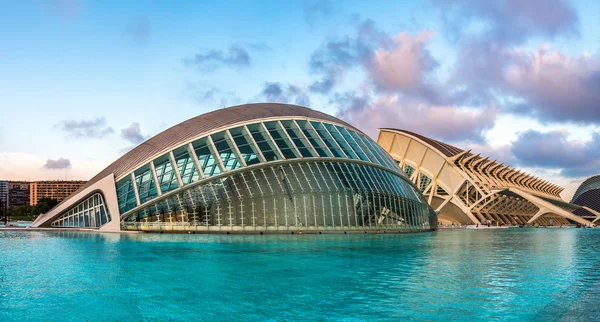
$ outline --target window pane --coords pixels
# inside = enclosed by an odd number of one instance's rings
[[[323,123],[324,125],[342,149],[346,155],[350,158],[354,159],[358,159],[358,158],[347,142],[333,125],[325,123]]]
[[[319,136],[307,121],[301,120],[296,120],[296,122],[302,131],[318,154],[322,157],[331,157],[332,155],[327,148]]]
[[[299,156],[294,147],[283,130],[279,125],[278,122],[265,122],[264,124],[273,139],[286,159],[298,158]]]
[[[117,191],[118,201],[120,213],[124,213],[131,209],[135,208],[137,206],[137,202],[135,197],[135,193],[133,189],[133,185],[130,175],[125,178],[120,180],[117,184]]]
[[[153,161],[155,168],[158,182],[162,193],[165,193],[178,188],[178,183],[176,174],[174,170],[168,153],[158,158]]]
[[[339,157],[344,158],[346,157],[343,152],[339,149],[337,145],[329,133],[321,123],[312,121],[310,123],[313,125],[318,134],[334,156],[335,157]]]
[[[101,194],[97,193],[80,203],[56,219],[51,224],[52,227],[87,227],[98,228],[102,225],[110,221],[110,215],[103,209],[105,218],[103,222],[95,221],[93,216],[95,212],[99,212],[100,208],[104,209],[104,202]],[[124,183],[122,183],[123,186],[128,186]]]
[[[308,142],[304,137],[300,130],[293,121],[289,120],[285,120],[280,122],[281,123],[289,136],[290,137],[300,153],[304,157],[315,157],[315,155],[311,148],[310,144]]]
[[[207,137],[198,140],[192,143],[195,152],[199,162],[200,166],[203,171],[205,176],[208,177],[218,174],[222,172],[219,163]]]
[[[196,182],[200,177],[194,162],[191,157],[185,146],[179,148],[174,151],[174,158],[182,180],[183,184],[186,185],[190,183]]]
[[[226,131],[222,131],[211,135],[211,137],[216,148],[218,152],[222,162],[226,170],[232,170],[241,167],[241,163],[238,158],[237,154],[228,136]]]
[[[239,128],[230,129],[229,131],[232,137],[240,152],[242,157],[247,165],[251,165],[256,164],[261,162],[259,153],[257,149],[254,145],[249,135],[244,127],[237,127]]]
[[[148,164],[135,171],[136,184],[138,189],[138,195],[142,204],[149,200],[155,198],[158,194],[155,182],[150,165]]]
[[[340,126],[335,126],[335,127],[344,138],[358,157],[360,159],[364,161],[371,161],[363,151],[361,146],[360,146],[355,142],[355,138],[349,133],[349,131],[344,128]]]
[[[247,126],[249,131],[262,153],[266,161],[282,160],[283,159],[277,150],[274,144],[269,137],[265,132],[260,123],[252,124]]]

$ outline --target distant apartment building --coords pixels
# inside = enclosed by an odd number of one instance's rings
[[[8,181],[0,180],[0,207],[5,207],[7,206],[8,198]]]
[[[57,199],[59,203],[60,202],[69,196],[87,182],[85,181],[36,181],[29,184],[30,205],[36,205],[40,199],[45,198]]]
[[[22,181],[8,181],[8,206],[11,207],[29,205],[30,201],[29,190],[29,186],[30,182]]]

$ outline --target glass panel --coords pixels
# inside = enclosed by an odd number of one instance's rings
[[[205,176],[208,177],[218,174],[222,172],[219,163],[207,137],[198,140],[192,143],[195,152],[199,162],[200,166],[203,171]]]
[[[310,145],[300,130],[293,121],[289,120],[282,120],[281,123],[289,136],[290,137],[300,153],[304,157],[316,157]]]
[[[424,191],[431,182],[433,180],[421,172],[419,176],[420,178],[419,190],[422,192],[424,192]]]
[[[120,180],[117,184],[117,192],[119,208],[120,213],[124,213],[137,206],[137,202],[135,197],[135,193],[133,189],[133,185],[130,175],[125,178]],[[77,207],[78,210],[81,207]]]
[[[212,226],[218,226],[220,230],[239,231],[254,226],[257,231],[296,229],[319,231],[326,229],[344,231],[350,227],[377,230],[382,228],[399,229],[428,229],[430,212],[425,200],[413,197],[418,191],[397,173],[356,163],[327,162],[305,163],[255,169],[240,173],[230,174],[226,179],[209,182],[180,191],[129,216],[123,224],[124,229],[138,230],[140,226],[134,222],[145,222],[144,227],[161,230],[167,225],[194,225],[196,229],[209,231]],[[104,221],[100,215],[98,221]]]
[[[359,146],[355,140],[355,139],[349,132],[351,131],[349,131],[344,128],[340,126],[335,126],[336,128],[339,132],[346,140],[346,141],[359,158],[363,161],[371,161],[363,151],[361,145],[362,147],[362,142],[359,141],[361,146]]]
[[[229,131],[232,137],[240,152],[242,157],[247,165],[251,165],[256,164],[261,162],[259,153],[257,149],[249,136],[249,135],[244,127],[237,127],[239,128],[230,129]]]
[[[310,143],[316,151],[321,157],[331,157],[332,155],[327,148],[319,136],[313,129],[307,121],[303,120],[296,120],[296,122]]]
[[[211,137],[218,153],[224,166],[226,171],[236,169],[241,167],[241,163],[233,146],[231,141],[228,136],[226,131],[222,131],[211,135]]]
[[[183,184],[186,185],[197,181],[200,177],[194,162],[187,149],[187,145],[179,148],[174,151],[174,158],[182,180]]]
[[[266,161],[270,161],[281,160],[283,159],[276,147],[269,137],[265,132],[261,124],[257,123],[258,124],[252,124],[247,126],[249,131],[262,153]]]
[[[329,133],[321,123],[312,121],[309,123],[311,123],[317,132],[318,134],[334,156],[335,157],[339,157],[344,158],[346,157],[343,152],[339,149],[337,145]]]
[[[411,178],[415,171],[415,169],[409,165],[407,164],[405,164],[403,170],[409,178]]]
[[[139,199],[142,204],[149,200],[155,198],[158,194],[155,182],[150,165],[148,164],[135,171],[136,184],[137,186]]]
[[[97,193],[80,203],[70,210],[56,219],[51,224],[52,227],[88,227],[97,228],[110,221],[110,215],[104,209],[104,202],[101,194]],[[94,215],[100,213],[101,208],[103,213],[103,218],[102,222],[99,220],[95,220]]]
[[[264,124],[273,139],[286,159],[298,158],[299,156],[293,145],[287,137],[287,136],[283,130],[280,126],[278,122],[271,121],[273,122],[265,122]]]
[[[324,125],[342,149],[347,156],[352,159],[358,159],[358,158],[347,142],[333,125],[325,123],[323,123]]]
[[[178,183],[177,178],[170,159],[169,154],[166,154],[154,160],[154,164],[158,182],[160,187],[160,189],[163,194],[172,190],[178,188]]]

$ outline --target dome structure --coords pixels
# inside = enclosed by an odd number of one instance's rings
[[[582,208],[574,211],[574,213],[580,216],[588,216],[593,218],[594,214],[590,212],[590,209],[596,212],[600,212],[600,175],[596,175],[591,177],[587,179],[579,186],[574,195],[571,202],[578,205],[582,206]],[[593,221],[597,221],[596,219]]]
[[[262,103],[236,106],[213,111],[180,123],[147,140],[107,167],[71,196],[34,222],[31,227],[82,228],[114,230],[244,233],[283,232],[363,232],[383,230],[391,232],[424,231],[437,229],[437,217],[415,185],[411,183],[388,153],[358,129],[332,116],[303,107],[284,104]]]

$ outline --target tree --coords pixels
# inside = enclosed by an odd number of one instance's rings
[[[10,217],[31,217],[35,215],[36,211],[35,207],[34,206],[26,205],[21,205],[23,206],[18,206],[10,207],[8,213]]]
[[[48,198],[41,198],[35,207],[35,216],[46,213],[49,211],[59,203],[56,199]]]

